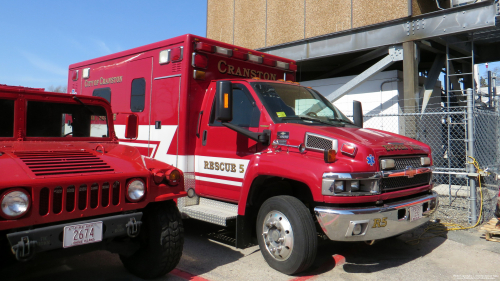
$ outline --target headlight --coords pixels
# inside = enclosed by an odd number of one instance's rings
[[[1,208],[3,216],[7,219],[12,219],[20,217],[24,215],[29,210],[30,204],[30,199],[29,195],[26,191],[22,190],[13,190],[15,191],[6,192],[1,198]]]
[[[326,173],[323,175],[322,186],[322,194],[328,196],[360,196],[380,194],[380,189],[379,180],[382,175],[378,172],[365,172],[361,173]]]
[[[127,199],[133,202],[137,202],[141,200],[144,197],[146,190],[145,184],[143,180],[139,179],[133,179],[128,183],[127,188]]]

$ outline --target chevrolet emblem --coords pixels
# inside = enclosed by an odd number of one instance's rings
[[[407,176],[409,178],[413,178],[417,173],[417,171],[410,166],[407,166],[405,170],[405,176]]]

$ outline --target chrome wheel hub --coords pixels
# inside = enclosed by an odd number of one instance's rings
[[[266,216],[263,223],[263,232],[262,234],[266,249],[271,255],[274,259],[281,261],[288,259],[293,249],[293,233],[291,225],[289,221],[284,214],[278,211],[270,211]]]

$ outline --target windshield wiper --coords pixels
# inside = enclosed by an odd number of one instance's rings
[[[331,123],[327,122],[324,121],[313,117],[305,116],[291,116],[289,117],[283,117],[280,119],[285,120],[289,120],[298,119],[305,120],[314,121],[328,125],[332,125]]]
[[[331,118],[333,117],[328,117],[328,120],[333,121],[344,122],[342,123],[352,124],[352,123],[341,118],[335,117]]]

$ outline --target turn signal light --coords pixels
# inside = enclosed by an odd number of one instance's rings
[[[199,80],[205,80],[205,74],[207,74],[203,71],[198,70],[194,70],[193,74],[193,78]]]
[[[357,151],[357,147],[353,144],[349,143],[344,143],[341,148],[341,152],[350,156],[355,156]]]
[[[325,150],[324,153],[324,161],[327,163],[333,163],[335,161],[336,157],[336,151],[331,149],[332,150]]]
[[[167,183],[172,186],[177,185],[178,185],[181,179],[181,176],[179,171],[177,170],[172,170],[167,176],[166,174]]]

